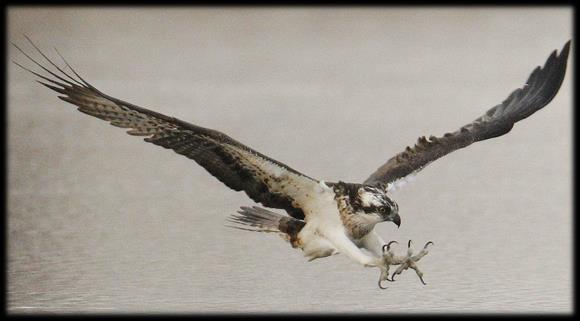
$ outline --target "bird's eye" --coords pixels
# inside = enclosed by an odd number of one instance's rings
[[[386,208],[384,207],[379,207],[378,210],[380,213],[385,213],[386,212]]]

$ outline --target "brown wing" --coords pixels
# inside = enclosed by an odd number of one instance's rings
[[[54,78],[45,76],[26,68],[15,62],[19,66],[44,80],[38,82],[62,95],[57,97],[77,106],[79,111],[106,121],[115,126],[128,129],[127,134],[138,136],[145,136],[144,141],[170,149],[195,161],[227,186],[236,191],[244,191],[253,200],[269,207],[284,209],[292,216],[299,219],[304,219],[304,214],[299,203],[295,200],[301,197],[304,190],[319,182],[293,169],[250,148],[219,131],[201,127],[146,109],[107,95],[98,90],[83,79],[65,62],[67,66],[78,79],[66,73],[48,58],[31,42],[40,54],[58,71],[54,72],[39,63],[15,45],[24,55]]]
[[[554,97],[560,88],[565,74],[570,45],[569,40],[559,54],[554,50],[547,60],[543,68],[538,67],[532,72],[523,88],[516,89],[500,104],[490,109],[482,116],[454,132],[445,134],[441,137],[420,137],[413,148],[408,147],[403,151],[390,159],[365,180],[363,184],[388,186],[388,184],[420,170],[431,162],[452,152],[470,145],[475,142],[500,136],[509,132],[515,123],[527,117],[547,105]]]

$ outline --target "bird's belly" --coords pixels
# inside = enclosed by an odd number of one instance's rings
[[[298,247],[302,249],[304,256],[308,257],[309,261],[319,258],[330,256],[338,253],[338,250],[334,247],[332,243],[328,241],[325,237],[316,231],[305,227],[298,235]]]
[[[313,259],[338,254],[338,251],[334,245],[325,236],[325,232],[336,229],[343,229],[337,214],[335,214],[336,219],[329,220],[325,219],[321,220],[317,219],[313,219],[308,222],[298,235],[298,238],[300,243],[300,247],[303,251],[305,256],[309,257],[309,261]],[[316,217],[321,219],[321,216]]]
[[[306,224],[298,235],[298,245],[303,251],[305,256],[309,257],[310,260],[317,258],[328,256],[339,253],[336,248],[325,236],[328,232],[333,232],[344,229],[335,199],[333,190],[322,182],[314,188],[312,192],[317,196],[304,201],[306,217]]]

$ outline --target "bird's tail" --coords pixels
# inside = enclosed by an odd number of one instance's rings
[[[228,227],[251,231],[262,232],[272,232],[285,234],[290,237],[290,240],[295,239],[297,235],[305,224],[304,221],[276,213],[256,206],[250,207],[243,206],[236,214],[231,215],[228,219],[228,221],[235,224],[234,226],[228,224]]]

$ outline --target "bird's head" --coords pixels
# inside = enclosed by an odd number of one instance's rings
[[[358,213],[363,212],[363,215],[368,215],[370,220],[371,219],[377,220],[377,222],[387,221],[391,221],[399,227],[401,223],[401,219],[398,212],[398,207],[397,203],[388,197],[384,189],[377,187],[367,185],[363,185],[358,188],[356,196],[356,200],[352,203],[356,204],[356,209]]]

